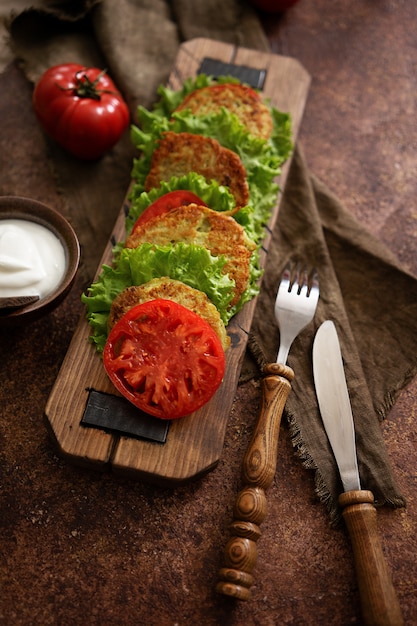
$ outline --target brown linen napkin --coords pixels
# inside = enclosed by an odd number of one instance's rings
[[[184,0],[85,0],[74,3],[67,0],[36,0],[18,15],[12,14],[7,22],[11,33],[11,44],[16,56],[21,62],[27,77],[35,82],[47,68],[54,64],[69,62],[104,65],[114,77],[120,90],[124,93],[134,117],[138,103],[148,107],[155,99],[157,87],[166,81],[171,71],[180,42],[197,37],[204,37],[260,50],[269,51],[268,41],[255,12],[248,3],[231,0],[200,0],[192,2]]]
[[[404,506],[405,502],[397,487],[386,451],[379,422],[386,416],[401,388],[417,373],[417,280],[400,268],[392,254],[362,227],[327,188],[309,172],[299,146],[295,152],[272,242],[269,249],[265,273],[248,344],[259,365],[276,359],[279,333],[272,310],[282,270],[290,257],[302,259],[317,268],[320,279],[320,298],[314,322],[295,340],[288,361],[296,375],[284,414],[288,420],[294,445],[305,466],[315,470],[316,490],[319,497],[326,504],[333,522],[339,519],[337,498],[342,489],[337,468],[322,425],[313,385],[311,352],[315,331],[324,320],[331,319],[336,324],[341,344],[355,424],[359,467],[363,489],[372,489],[378,505]],[[248,374],[248,360],[241,375]],[[270,342],[275,334],[276,342]]]
[[[295,155],[268,258],[261,294],[258,301],[250,342],[256,356],[263,354],[266,360],[275,360],[279,334],[273,316],[273,305],[281,271],[288,258],[297,256],[315,265],[320,273],[321,296],[315,321],[294,343],[288,360],[296,375],[286,410],[294,444],[306,467],[315,469],[318,495],[326,504],[333,520],[338,518],[337,496],[341,488],[336,468],[319,416],[311,375],[311,347],[315,330],[324,319],[333,319],[339,331],[356,424],[359,462],[363,486],[373,490],[379,504],[405,505],[392,474],[379,423],[394,401],[397,393],[416,372],[417,336],[417,282],[397,266],[391,255],[360,226],[320,181],[310,174],[298,148]],[[137,102],[149,106],[156,97],[156,87],[169,76],[180,41],[197,36],[203,36],[263,50],[268,50],[267,41],[255,13],[244,3],[237,0],[171,0],[94,0],[76,3],[78,11],[68,11],[74,3],[38,1],[35,8],[20,15],[10,25],[15,54],[21,60],[29,78],[34,81],[47,66],[60,62],[75,61],[107,67],[126,97],[134,116]],[[68,213],[80,237],[83,251],[82,268],[87,284],[92,278],[128,187],[133,151],[126,136],[116,149],[97,163],[85,164],[70,158],[50,141],[49,147],[58,182],[68,206]],[[246,358],[242,376],[259,376],[259,369]],[[390,298],[384,298],[380,286],[390,282]]]
[[[82,0],[75,2],[64,0],[37,0],[29,3],[19,14],[6,12],[5,16],[10,35],[10,43],[16,58],[29,79],[34,83],[47,68],[55,64],[71,62],[107,68],[127,100],[133,120],[136,114],[137,105],[149,106],[155,101],[157,87],[166,82],[172,70],[180,42],[198,35],[268,51],[268,42],[255,12],[250,6],[236,0],[199,0],[191,3],[187,0]],[[134,150],[127,130],[122,141],[98,162],[81,162],[67,154],[47,138],[53,171],[67,207],[66,215],[78,233],[82,251],[80,274],[86,286],[91,282],[129,186]]]

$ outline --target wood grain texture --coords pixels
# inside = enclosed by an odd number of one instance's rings
[[[367,626],[401,626],[403,622],[402,614],[397,597],[383,552],[377,529],[377,514],[374,504],[374,496],[369,490],[344,492],[338,499],[343,509],[343,517],[347,526],[352,544],[357,578],[364,622]]]
[[[262,385],[262,404],[260,414],[244,457],[242,467],[242,477],[243,487],[237,496],[234,508],[233,521],[230,527],[231,535],[224,549],[224,567],[219,570],[219,581],[216,586],[217,592],[243,600],[249,600],[251,596],[250,588],[254,581],[252,574],[257,562],[257,542],[261,534],[259,526],[267,514],[266,491],[272,483],[276,472],[278,444],[282,414],[290,391],[294,373],[290,367],[279,363],[271,363],[264,366]]]
[[[226,373],[223,383],[213,398],[202,408],[191,415],[171,423],[165,445],[117,435],[80,426],[90,388],[109,393],[116,393],[106,376],[100,360],[88,340],[89,329],[84,317],[80,321],[57,379],[48,401],[45,413],[48,427],[61,453],[73,462],[100,467],[110,466],[114,472],[165,485],[175,486],[200,476],[215,467],[221,455],[228,418],[235,394],[256,302],[254,299],[229,323],[228,332],[231,338],[231,345],[226,356]],[[169,87],[178,89],[186,78],[195,76],[204,57],[211,57],[222,61],[267,70],[263,93],[277,109],[291,114],[294,142],[298,135],[310,83],[310,76],[297,61],[286,57],[259,52],[205,39],[196,39],[182,44],[169,80]],[[111,239],[118,240],[124,239],[124,208],[122,208]],[[261,264],[265,265],[270,236],[268,229],[265,234]],[[279,184],[283,190],[290,165],[290,160],[283,166]],[[109,241],[100,264],[110,262],[112,245]],[[273,229],[279,210],[279,200],[271,217],[269,227]]]

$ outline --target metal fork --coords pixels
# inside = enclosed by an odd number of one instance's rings
[[[286,364],[287,359],[290,348],[294,340],[303,329],[310,323],[314,316],[319,296],[319,287],[317,274],[314,272],[309,282],[309,273],[307,269],[301,270],[297,267],[295,280],[291,281],[291,265],[288,265],[283,272],[275,303],[274,311],[277,322],[280,329],[280,343],[277,358],[277,363]]]
[[[263,389],[262,407],[243,461],[242,470],[242,481],[244,486],[237,496],[233,514],[233,520],[230,526],[231,536],[224,549],[224,566],[220,571],[216,590],[220,593],[242,600],[248,600],[251,595],[250,588],[254,581],[252,572],[256,564],[257,554],[257,541],[261,534],[259,526],[266,516],[266,497],[265,492],[272,482],[276,471],[279,432],[282,413],[291,388],[294,372],[286,363],[290,348],[295,338],[313,320],[319,296],[318,276],[314,273],[309,281],[309,270],[296,268],[294,279],[291,266],[287,266],[282,275],[275,303],[274,311],[280,330],[280,344],[276,363],[266,364],[263,368],[262,391]]]

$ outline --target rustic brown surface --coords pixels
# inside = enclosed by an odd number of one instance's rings
[[[238,604],[215,594],[214,588],[239,480],[240,464],[259,405],[260,389],[252,381],[238,388],[227,430],[223,455],[217,468],[200,481],[174,490],[162,489],[71,466],[57,457],[42,422],[43,410],[81,311],[79,296],[85,277],[82,270],[72,293],[56,312],[25,330],[0,334],[1,370],[0,374],[1,576],[0,624],[20,625],[76,624],[219,625],[333,624],[339,626],[362,623],[349,541],[344,528],[330,529],[324,508],[315,500],[312,475],[301,467],[294,455],[285,425],[281,427],[278,471],[268,494],[269,512],[263,524],[253,597],[249,604]],[[297,57],[314,77],[300,136],[310,166],[369,229],[380,237],[412,272],[417,273],[416,177],[417,164],[416,87],[417,54],[414,29],[417,17],[417,4],[403,0],[327,2],[302,0],[281,19],[264,21],[275,52]],[[403,392],[382,428],[400,487],[408,501],[407,510],[379,510],[379,531],[407,625],[417,623],[416,387],[415,379]],[[66,211],[45,158],[45,144],[31,111],[29,86],[14,66],[0,76],[1,149],[0,154],[0,193],[29,195]],[[108,237],[97,242],[97,263]],[[108,215],[109,233],[119,208]]]

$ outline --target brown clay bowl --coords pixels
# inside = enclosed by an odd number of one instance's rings
[[[25,324],[39,318],[53,310],[67,295],[73,284],[78,269],[80,257],[80,249],[78,239],[71,225],[61,214],[54,209],[36,200],[15,196],[0,196],[0,220],[11,219],[19,219],[34,222],[50,230],[60,241],[64,249],[65,257],[65,270],[60,282],[50,294],[41,297],[38,301],[16,309],[0,309],[0,328]]]

